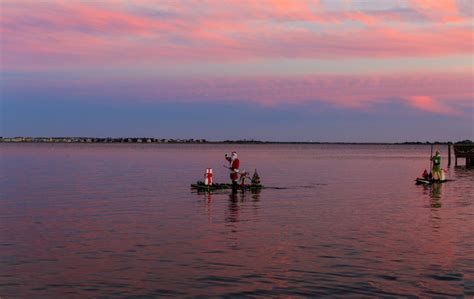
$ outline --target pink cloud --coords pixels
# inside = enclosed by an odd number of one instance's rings
[[[230,30],[235,30],[233,34],[224,34],[217,31],[201,28],[174,36],[165,35],[131,41],[132,37],[122,36],[112,38],[80,32],[72,33],[62,32],[58,33],[38,32],[29,38],[11,33],[2,40],[4,52],[3,57],[4,63],[3,67],[9,69],[50,69],[79,66],[107,66],[121,64],[147,63],[150,67],[154,63],[173,62],[178,64],[195,61],[212,61],[221,62],[257,59],[298,58],[333,59],[342,58],[363,58],[370,57],[387,58],[410,57],[416,56],[423,57],[459,54],[470,54],[472,50],[471,31],[467,29],[441,28],[436,32],[421,30],[402,31],[391,29],[362,29],[329,34],[317,33],[306,30],[273,31],[271,27],[264,27],[254,31],[248,26],[229,26]],[[207,22],[208,28],[219,28],[219,24]]]
[[[138,35],[160,30],[171,30],[173,25],[158,19],[144,17],[129,13],[116,1],[100,1],[96,2],[62,1],[55,2],[47,1],[27,1],[21,5],[15,4],[7,1],[3,6],[2,17],[2,23],[6,32],[15,31],[21,29],[34,32],[47,32],[51,33],[72,32],[86,32],[90,34],[134,34]]]
[[[454,115],[458,115],[462,113],[445,104],[429,96],[409,96],[408,99],[410,105],[420,110],[434,113],[439,114]]]
[[[20,90],[26,86],[31,90],[44,90],[83,96],[87,99],[106,99],[113,102],[119,99],[124,101],[157,102],[179,102],[248,103],[270,107],[282,105],[303,105],[317,103],[340,108],[376,112],[379,106],[394,104],[405,106],[420,112],[449,115],[464,115],[473,109],[474,92],[472,88],[472,75],[469,71],[457,73],[403,73],[388,75],[317,75],[282,77],[232,77],[220,78],[216,77],[180,79],[158,78],[139,76],[132,77],[125,75],[112,78],[92,77],[82,77],[75,79],[49,79],[45,78],[4,80],[4,88],[11,90]]]
[[[17,1],[2,1],[2,16],[0,23],[2,54],[2,69],[17,70],[32,70],[91,66],[132,65],[142,62],[158,68],[160,63],[178,63],[210,61],[222,62],[268,58],[274,59],[287,58],[346,59],[376,57],[419,57],[461,54],[472,55],[472,18],[460,14],[455,2],[449,1],[413,1],[409,3],[411,10],[426,18],[430,23],[420,26],[403,14],[406,10],[366,10],[354,8],[331,10],[321,2],[276,0],[256,1],[185,1],[174,1],[157,3],[148,1],[120,2],[111,0],[95,2],[70,1],[66,2],[40,1],[22,1],[21,6]],[[451,19],[459,21],[455,26],[444,26],[444,22]],[[347,20],[358,22],[364,26],[346,24]]]
[[[440,0],[436,1],[424,0],[410,0],[409,3],[412,8],[422,15],[434,22],[445,23],[452,23],[461,22],[465,21],[465,17],[462,16],[455,0]]]

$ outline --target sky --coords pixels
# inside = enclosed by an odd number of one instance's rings
[[[188,0],[184,1],[114,0],[83,1],[69,0],[0,0],[0,136],[72,136],[117,137],[142,136],[161,138],[204,138],[209,140],[250,139],[277,141],[364,142],[455,141],[474,138],[474,8],[471,0],[367,0],[361,1],[339,0],[300,1],[274,0]]]

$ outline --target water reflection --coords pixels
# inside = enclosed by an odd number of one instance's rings
[[[434,232],[438,232],[441,226],[441,221],[440,210],[438,210],[442,207],[441,196],[442,184],[440,183],[435,183],[430,186],[429,193],[430,205],[431,209],[430,216],[430,222]]]
[[[239,220],[239,209],[240,211],[239,204],[239,194],[235,191],[234,190],[229,194],[228,215],[225,220],[226,222],[231,223],[238,222]],[[244,196],[244,193],[241,193],[242,196]]]
[[[432,183],[434,184],[427,185],[423,185],[422,188],[422,194],[429,200],[430,204],[430,208],[441,208],[442,206],[442,200],[441,202],[442,196],[442,192],[443,184],[441,183]]]
[[[242,206],[247,203],[253,203],[254,209],[258,210],[258,206],[254,204],[259,203],[261,194],[261,190],[231,190],[223,199],[228,198],[228,202],[226,211],[225,222],[228,223],[235,223],[240,221],[239,216],[241,212]],[[212,206],[214,203],[214,197],[219,198],[224,194],[228,193],[220,190],[215,193],[212,191],[197,191],[198,195],[202,196],[202,197],[206,203],[206,210],[210,218],[212,211]]]
[[[429,219],[433,232],[439,232],[441,225],[440,209],[442,206],[442,195],[443,183],[434,183],[429,185],[422,185],[423,189],[422,193],[429,202],[429,206],[430,210]]]
[[[442,190],[442,183],[435,183],[431,185],[431,186],[429,194],[431,206],[433,208],[441,208],[442,206],[441,200]]]
[[[260,195],[261,191],[260,189],[257,189],[253,190],[244,190],[246,191],[240,190],[232,190],[230,194],[229,195],[229,200],[234,201],[238,200],[242,202],[248,201],[248,200],[252,199],[252,201],[259,201],[260,199]]]

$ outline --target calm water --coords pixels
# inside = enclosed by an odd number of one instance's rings
[[[448,175],[452,182],[433,186],[416,186],[413,181],[429,164],[430,146],[265,145],[132,145],[0,144],[0,294],[1,298],[168,296],[375,296],[474,296],[474,169],[450,167]],[[248,193],[232,196],[229,191],[202,194],[191,191],[188,184],[200,180],[205,167],[213,167],[215,181],[228,181],[223,155],[233,150],[239,151],[242,168],[249,170],[258,169],[264,185],[289,189],[266,189],[257,194]]]

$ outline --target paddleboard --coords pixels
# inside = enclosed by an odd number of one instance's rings
[[[437,183],[444,183],[448,181],[449,180],[436,180],[420,178],[417,178],[415,181],[417,185],[425,184],[426,185]]]

